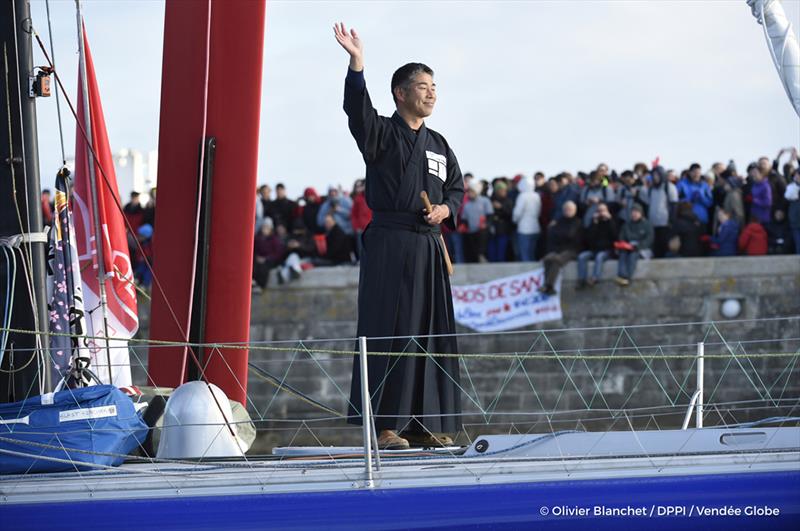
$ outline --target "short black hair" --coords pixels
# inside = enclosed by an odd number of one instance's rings
[[[283,183],[278,183],[276,186],[276,190],[281,189],[285,189],[285,187]]]
[[[696,169],[701,169],[701,165],[700,164],[695,162],[690,165],[689,171],[692,171]]]
[[[418,74],[425,73],[433,76],[434,74],[433,69],[422,63],[407,63],[396,70],[393,75],[391,81],[391,91],[394,102],[397,103],[397,99],[395,95],[395,88],[400,87],[404,88],[408,86]]]

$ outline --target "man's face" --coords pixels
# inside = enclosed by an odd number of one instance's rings
[[[609,172],[608,167],[606,164],[602,163],[597,166],[596,172],[601,179],[607,176]]]
[[[631,210],[631,220],[635,222],[638,222],[642,217],[642,212],[638,209],[635,209]]]
[[[701,173],[701,169],[696,167],[694,169],[690,170],[690,178],[695,182],[699,182],[702,175]]]
[[[577,208],[575,204],[571,202],[568,202],[563,205],[562,211],[565,218],[573,218],[577,212]]]
[[[610,218],[610,214],[607,206],[603,203],[599,205],[598,206],[596,212],[598,217],[601,219],[606,219]]]
[[[399,92],[397,105],[413,116],[421,118],[425,118],[431,115],[436,101],[436,86],[431,75],[425,73],[421,73],[416,75],[410,84],[406,88],[400,87]]]
[[[771,169],[771,165],[769,159],[766,157],[761,157],[758,161],[758,168],[761,172],[761,173],[765,175],[769,173]]]
[[[261,190],[261,195],[263,199],[269,199],[271,194],[271,188],[268,186],[264,186]]]
[[[282,199],[286,197],[285,189],[282,187],[278,187],[280,188],[276,188],[276,198],[278,199]]]

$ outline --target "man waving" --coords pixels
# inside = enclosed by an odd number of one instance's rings
[[[345,83],[344,104],[350,131],[366,163],[366,199],[374,217],[364,232],[358,295],[358,335],[368,337],[368,351],[404,353],[398,356],[370,356],[368,364],[369,386],[380,447],[386,449],[407,448],[411,445],[427,447],[452,445],[452,439],[444,434],[460,430],[460,395],[458,358],[435,356],[442,353],[457,353],[457,341],[454,336],[455,326],[450,283],[440,236],[442,222],[455,229],[454,218],[464,196],[462,176],[453,151],[442,135],[426,127],[424,119],[431,115],[436,101],[436,87],[431,69],[422,63],[409,63],[399,68],[391,78],[391,92],[397,109],[390,118],[380,116],[373,107],[365,84],[362,42],[354,30],[347,31],[343,23],[334,26],[335,38],[351,57]],[[355,359],[351,391],[350,422],[361,423],[360,369]],[[420,194],[426,192],[433,206],[429,214],[424,211]],[[430,355],[407,355],[422,352]]]

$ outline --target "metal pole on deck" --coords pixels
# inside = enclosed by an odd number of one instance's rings
[[[704,342],[699,342],[697,346],[697,378],[696,387],[698,395],[696,405],[696,410],[695,414],[696,418],[696,428],[703,428],[703,405],[704,383]]]
[[[362,421],[364,450],[365,468],[365,485],[368,489],[373,487],[371,438],[371,403],[368,382],[367,353],[367,340],[365,336],[360,336],[359,340],[361,383],[361,399]]]

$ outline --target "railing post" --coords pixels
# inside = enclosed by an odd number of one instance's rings
[[[696,387],[698,396],[697,397],[695,416],[696,416],[696,428],[703,428],[703,422],[704,378],[704,342],[699,342],[697,346],[697,376]]]
[[[362,335],[359,339],[361,386],[361,405],[363,436],[365,468],[365,485],[368,489],[373,487],[372,462],[372,452],[371,445],[372,441],[371,430],[371,403],[368,382],[367,353],[367,338]]]

